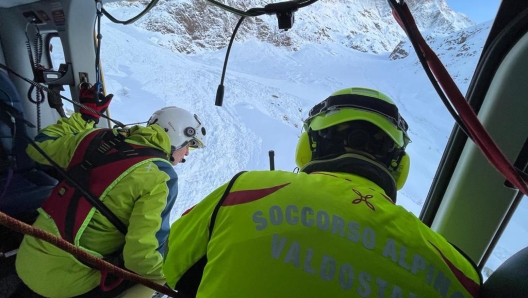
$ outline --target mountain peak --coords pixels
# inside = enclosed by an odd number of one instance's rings
[[[292,50],[297,50],[305,44],[310,43],[336,42],[358,51],[371,53],[390,52],[406,37],[394,19],[387,0],[327,0],[319,1],[296,12],[294,27],[288,31],[278,30],[276,17],[267,15],[246,18],[240,28],[236,37],[237,41],[255,39]],[[160,45],[182,53],[196,53],[204,50],[219,49],[227,46],[230,37],[239,17],[201,0],[182,0],[176,1],[160,0],[157,5],[145,16],[137,22],[138,26],[150,31],[161,33],[163,37],[153,40]],[[470,26],[474,24],[467,16],[452,11],[444,0],[408,0],[407,2],[421,31],[437,34],[447,34]],[[247,1],[226,1],[225,4],[244,11],[254,7],[263,7],[269,2],[261,0],[251,0]],[[130,7],[143,8],[149,1],[144,0],[134,3],[113,3],[112,7]]]

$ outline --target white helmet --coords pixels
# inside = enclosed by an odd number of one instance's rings
[[[155,112],[150,118],[147,123],[147,126],[156,124],[162,127],[169,136],[171,145],[174,150],[178,150],[187,145],[188,143],[191,148],[203,148],[205,145],[206,131],[201,122],[196,114],[192,114],[186,110],[173,106],[165,107]]]

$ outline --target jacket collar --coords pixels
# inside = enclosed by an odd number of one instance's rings
[[[373,161],[366,157],[356,154],[344,154],[332,159],[311,161],[306,166],[301,169],[301,171],[306,173],[321,172],[330,172],[335,175],[350,176],[350,177],[359,176],[373,183],[384,191],[386,195],[390,197],[395,203],[397,194],[396,184],[392,176],[389,171],[378,163]]]
[[[136,125],[129,129],[130,133],[126,141],[137,145],[146,146],[161,150],[168,155],[171,153],[170,140],[168,134],[160,126],[156,125],[147,126],[147,127]]]

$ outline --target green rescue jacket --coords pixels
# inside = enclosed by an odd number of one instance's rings
[[[169,230],[169,216],[177,195],[177,176],[172,166],[166,159],[150,158],[133,166],[126,171],[107,188],[106,196],[99,199],[129,228],[126,235],[121,234],[108,219],[93,208],[94,213],[76,244],[87,251],[99,257],[107,256],[122,250],[125,268],[148,278],[157,279],[163,278],[162,265],[164,248]],[[46,242],[26,235],[17,254],[16,265],[17,273],[26,285],[39,294],[48,297],[69,297],[82,294],[98,286],[101,275],[99,271],[90,268],[78,261],[71,255]],[[60,119],[57,124],[46,127],[34,140],[60,167],[66,168],[81,140],[88,134],[94,131],[93,122],[87,122],[77,113],[68,118]],[[167,134],[158,125],[145,127],[135,126],[130,129],[130,136],[126,138],[126,142],[161,150],[168,155],[170,151],[170,142]],[[39,209],[39,215],[34,226],[56,235],[61,236],[53,220],[43,209]],[[40,164],[48,164],[47,160],[30,145],[26,152]]]
[[[171,287],[197,297],[379,297],[478,297],[481,279],[473,265],[441,236],[428,228],[411,213],[393,203],[377,185],[361,177],[348,174],[321,172],[295,174],[281,171],[254,172],[245,173],[213,192],[172,225],[164,267],[167,283]]]

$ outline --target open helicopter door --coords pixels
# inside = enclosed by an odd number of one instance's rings
[[[63,45],[65,61],[69,66],[67,73],[71,76],[64,83],[70,86],[72,94],[66,97],[78,98],[78,86],[83,77],[95,78],[94,32],[95,8],[93,1],[18,1],[5,0],[0,3],[0,62],[24,78],[33,79],[35,66],[27,54],[30,48],[33,55],[40,51],[40,62],[50,75],[46,86],[50,86],[50,82],[57,84],[56,78],[61,79],[62,75],[58,70],[53,71],[49,54],[49,40],[51,36],[57,36]],[[61,116],[46,103],[37,106],[25,97],[34,97],[38,89],[28,92],[31,85],[13,74],[0,69],[0,98],[3,105],[0,109],[4,121],[0,121],[1,142],[6,156],[0,183],[0,210],[30,223],[34,220],[35,210],[46,197],[57,181],[44,173],[25,153],[27,142],[22,139],[23,135],[32,139],[37,135],[37,130],[57,121]],[[18,245],[22,237],[2,226],[0,233],[0,297],[7,297],[19,283],[14,268],[14,261]],[[27,122],[34,125],[27,125],[18,120],[14,122],[13,113],[20,113]],[[39,32],[43,44],[37,45],[33,43]],[[101,121],[101,126],[109,126],[106,121]],[[10,114],[5,114],[10,108]]]
[[[426,202],[420,216],[423,221],[466,252],[482,269],[501,235],[523,197],[523,193],[509,183],[484,157],[477,147],[459,128],[455,127],[449,141]],[[528,2],[511,0],[503,0],[500,7],[469,88],[466,97],[482,123],[510,162],[516,167],[519,174],[526,180],[528,129],[528,102],[526,98],[528,91]],[[497,269],[484,284],[482,297],[528,297],[528,288],[525,284],[528,273],[528,253],[526,248],[513,256]]]

